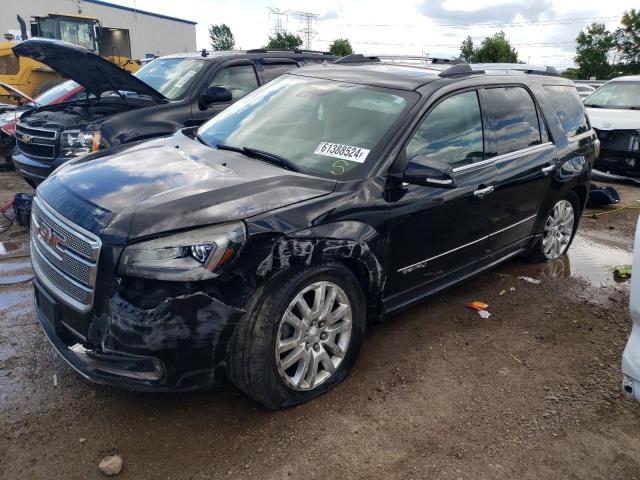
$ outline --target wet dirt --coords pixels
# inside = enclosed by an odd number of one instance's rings
[[[409,479],[640,479],[640,406],[620,394],[620,357],[629,331],[628,284],[613,281],[611,267],[629,262],[635,221],[615,213],[584,223],[567,259],[540,267],[514,261],[454,287],[394,317],[368,333],[364,347],[351,376],[333,391],[309,404],[281,412],[267,412],[228,385],[217,391],[170,395],[141,394],[94,385],[82,379],[53,352],[37,324],[30,303],[31,283],[1,287],[7,306],[0,309],[0,479],[104,479],[96,467],[102,457],[116,453],[124,458],[124,468],[117,479],[208,479],[231,478],[282,479]],[[492,317],[483,319],[465,305],[474,300],[488,302]],[[19,258],[1,276],[26,274]],[[640,199],[639,189],[624,193],[623,201]],[[535,278],[538,285],[519,279],[520,275]],[[9,187],[0,174],[0,192]],[[2,233],[0,241],[14,241]]]

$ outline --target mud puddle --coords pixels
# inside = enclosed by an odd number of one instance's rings
[[[618,279],[613,272],[615,267],[632,264],[633,246],[624,239],[617,238],[598,231],[584,231],[577,234],[566,256],[544,264],[530,264],[520,260],[508,263],[502,268],[500,272],[520,276],[526,276],[538,279],[543,278],[557,278],[578,277],[583,279],[595,286],[608,286],[620,284],[628,284],[627,280]]]
[[[15,253],[26,252],[26,246],[23,242],[15,241],[6,241],[4,242],[0,242],[0,258],[5,256],[9,256],[10,254]]]

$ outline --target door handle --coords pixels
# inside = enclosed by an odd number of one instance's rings
[[[473,195],[480,199],[484,198],[484,196],[489,194],[493,192],[494,190],[494,186],[489,186],[484,188],[473,191]]]
[[[554,165],[550,165],[546,167],[544,167],[541,169],[542,173],[546,176],[550,173],[555,170],[556,166]]]

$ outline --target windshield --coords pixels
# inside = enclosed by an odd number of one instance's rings
[[[365,176],[366,170],[365,164],[371,164],[372,153],[392,126],[417,98],[415,93],[292,75],[284,75],[241,99],[201,127],[198,133],[211,146],[222,144],[235,147],[248,147],[285,158],[303,172],[332,178]]]
[[[68,80],[49,89],[34,99],[40,105],[47,105],[59,99],[73,90],[79,87],[79,84],[71,80]]]
[[[640,109],[640,81],[613,81],[604,85],[585,100],[585,105],[589,107],[620,108],[621,109]]]
[[[165,59],[155,59],[136,72],[135,76],[149,85],[162,94],[170,100],[177,100],[185,96],[190,86],[196,79],[199,73],[205,66],[205,61],[196,59],[174,58],[169,58]]]

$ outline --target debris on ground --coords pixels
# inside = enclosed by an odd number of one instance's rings
[[[485,319],[490,317],[491,313],[486,309],[490,306],[487,304],[479,301],[475,301],[470,303],[467,306],[477,311],[481,318]]]
[[[105,457],[100,461],[99,465],[99,469],[106,475],[111,476],[119,474],[121,472],[123,465],[123,460],[121,456],[117,455],[114,455]]]
[[[57,375],[55,373],[53,376],[53,383],[54,387],[58,387],[59,384],[58,383]]]
[[[479,310],[478,313],[481,318],[486,319],[490,317],[491,315],[491,313],[489,311],[485,310]]]
[[[525,276],[519,276],[518,278],[532,284],[540,284],[541,282],[541,280],[535,279],[531,277]]]
[[[625,265],[621,266],[618,266],[613,269],[614,276],[617,278],[622,279],[626,279],[624,280],[631,278],[632,272],[632,266],[630,265]]]
[[[591,208],[616,204],[620,203],[620,196],[618,192],[615,188],[608,186],[601,186],[591,185],[588,198],[587,207]]]
[[[504,296],[506,294],[506,290],[501,290],[499,294],[499,296]]]

